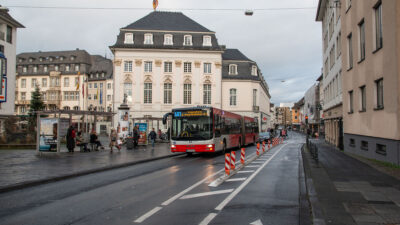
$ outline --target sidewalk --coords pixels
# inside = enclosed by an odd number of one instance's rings
[[[400,181],[377,170],[368,165],[349,156],[330,145],[326,144],[323,140],[311,140],[316,143],[319,150],[319,163],[313,160],[307,149],[303,153],[304,166],[307,182],[307,187],[315,221],[319,224],[366,224],[370,225],[379,224],[400,224]]]
[[[110,153],[108,146],[103,150],[93,152],[81,153],[77,146],[74,153],[62,152],[58,154],[49,152],[38,156],[34,150],[0,150],[0,192],[6,191],[62,179],[111,169],[136,164],[142,162],[154,160],[179,155],[179,153],[170,153],[169,143],[157,143],[154,149],[150,146],[140,146],[133,150],[127,150],[124,145],[119,153],[115,148],[113,153]]]

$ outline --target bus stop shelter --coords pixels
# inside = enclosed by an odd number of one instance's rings
[[[83,129],[87,135],[89,132],[89,126],[88,121],[89,117],[93,118],[94,127],[96,127],[96,122],[98,117],[111,117],[116,113],[110,112],[89,111],[71,110],[51,110],[49,111],[37,111],[37,134],[36,151],[37,153],[44,152],[51,152],[51,148],[55,148],[57,153],[61,152],[60,151],[60,147],[61,139],[66,137],[67,131],[72,122],[73,116],[79,116],[80,120],[82,120],[82,123],[78,123],[78,130]],[[84,124],[85,127],[80,128],[80,124]],[[113,121],[111,118],[111,123]]]

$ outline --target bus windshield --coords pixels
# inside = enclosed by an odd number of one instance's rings
[[[189,117],[174,117],[172,120],[172,132],[171,139],[174,140],[209,140],[213,138],[212,131],[212,122],[210,116],[191,116]]]

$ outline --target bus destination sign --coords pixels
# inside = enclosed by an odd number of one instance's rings
[[[174,113],[174,117],[193,117],[204,116],[208,116],[207,113],[207,111],[203,110],[192,110],[188,111],[175,111]]]

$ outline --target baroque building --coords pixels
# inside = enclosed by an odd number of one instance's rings
[[[162,12],[154,11],[141,19],[121,29],[115,44],[109,47],[114,55],[114,111],[116,111],[126,96],[127,103],[130,108],[130,115],[131,121],[143,119],[152,120],[160,120],[164,114],[169,112],[174,108],[192,107],[199,105],[211,106],[253,117],[257,117],[261,127],[266,125],[261,124],[262,113],[269,114],[270,97],[268,87],[256,63],[245,56],[237,49],[228,49],[218,44],[215,32],[211,31],[179,12]],[[113,120],[117,124],[118,115]]]

